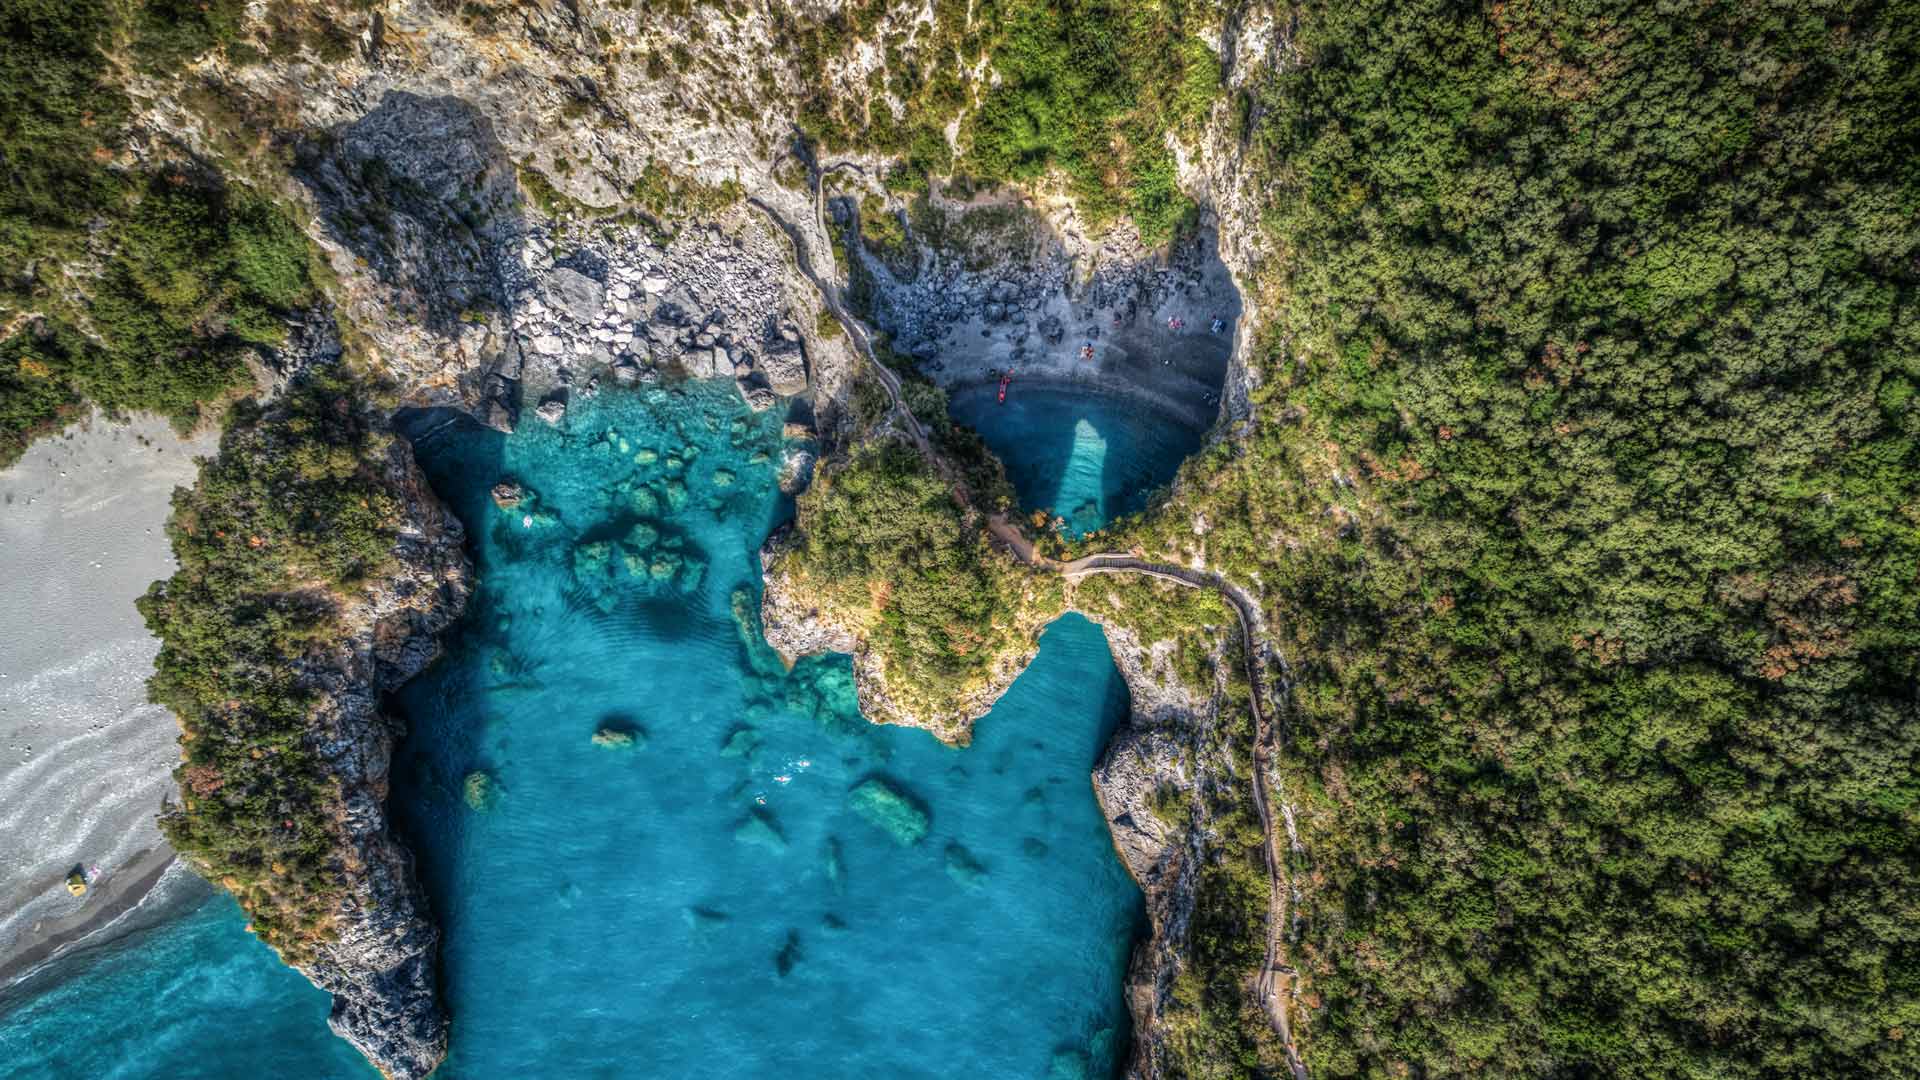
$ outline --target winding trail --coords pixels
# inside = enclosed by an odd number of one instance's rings
[[[1264,857],[1270,888],[1263,964],[1254,984],[1274,1028],[1284,1044],[1294,1080],[1309,1080],[1292,1036],[1289,1012],[1294,971],[1282,958],[1281,935],[1286,917],[1286,886],[1280,872],[1282,862],[1267,789],[1272,729],[1264,700],[1265,624],[1258,605],[1245,590],[1214,572],[1155,562],[1122,553],[1095,553],[1063,563],[1037,552],[1031,541],[1001,513],[986,516],[986,528],[1022,562],[1058,573],[1073,582],[1095,574],[1133,574],[1164,580],[1180,586],[1218,592],[1236,612],[1243,637],[1254,722],[1252,797],[1262,824]],[[838,283],[821,278],[814,269],[805,235],[756,195],[746,199],[786,236],[794,252],[796,267],[817,291],[891,401],[890,413],[965,505],[972,504],[965,484],[932,448],[924,428],[903,402],[898,375],[880,362],[862,323],[847,311]],[[844,162],[822,170],[815,162],[802,158],[808,169],[817,226],[826,234],[821,180],[826,173],[852,165]]]

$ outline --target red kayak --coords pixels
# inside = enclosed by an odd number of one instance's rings
[[[1007,391],[1012,376],[1012,372],[1008,371],[1000,380],[998,391],[998,403],[1004,404],[1006,399]]]

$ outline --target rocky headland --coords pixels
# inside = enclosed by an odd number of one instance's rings
[[[309,724],[308,740],[340,783],[343,885],[332,918],[338,933],[298,965],[316,986],[334,995],[329,1024],[394,1080],[427,1076],[445,1056],[448,1020],[437,991],[438,929],[406,848],[394,837],[387,809],[392,748],[401,731],[380,707],[382,697],[424,669],[439,653],[439,635],[458,618],[472,585],[462,526],[434,496],[404,440],[394,439],[386,461],[388,490],[400,495],[402,508],[392,574],[370,584],[341,614],[343,632],[304,676],[320,703]]]

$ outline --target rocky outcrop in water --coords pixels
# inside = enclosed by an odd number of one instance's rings
[[[1144,894],[1149,933],[1135,945],[1124,989],[1134,1024],[1134,1046],[1128,1069],[1129,1080],[1164,1075],[1162,1011],[1186,956],[1187,935],[1195,903],[1195,878],[1202,853],[1197,839],[1189,846],[1186,822],[1163,817],[1169,804],[1187,814],[1191,792],[1198,780],[1190,733],[1212,722],[1215,703],[1197,698],[1166,665],[1167,645],[1145,646],[1123,626],[1105,625],[1110,652],[1132,696],[1130,715],[1113,736],[1093,771],[1093,786],[1120,858]]]
[[[391,573],[366,589],[341,613],[345,631],[321,660],[312,661],[305,678],[319,698],[307,739],[340,783],[344,812],[339,825],[347,846],[337,854],[345,888],[331,918],[335,933],[300,970],[318,987],[334,996],[330,1025],[387,1075],[398,1080],[427,1076],[445,1056],[448,1019],[438,994],[436,969],[439,934],[414,871],[412,856],[393,836],[387,811],[391,754],[399,729],[378,707],[382,697],[425,668],[439,652],[439,636],[460,614],[471,588],[471,569],[463,549],[464,530],[429,488],[405,440],[395,438],[388,452],[385,479],[402,506]]]

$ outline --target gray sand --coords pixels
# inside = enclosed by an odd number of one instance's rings
[[[213,435],[182,442],[163,421],[147,417],[121,425],[96,417],[33,446],[18,464],[0,473],[0,988],[47,959],[86,941],[91,931],[131,921],[122,917],[160,883],[184,877],[163,872],[173,858],[153,822],[178,758],[175,723],[165,709],[146,703],[144,684],[157,648],[132,603],[151,582],[170,573],[173,566],[163,528],[172,488],[192,480],[196,456],[213,450]],[[69,896],[64,879],[74,867],[85,867],[93,887],[81,899]]]

